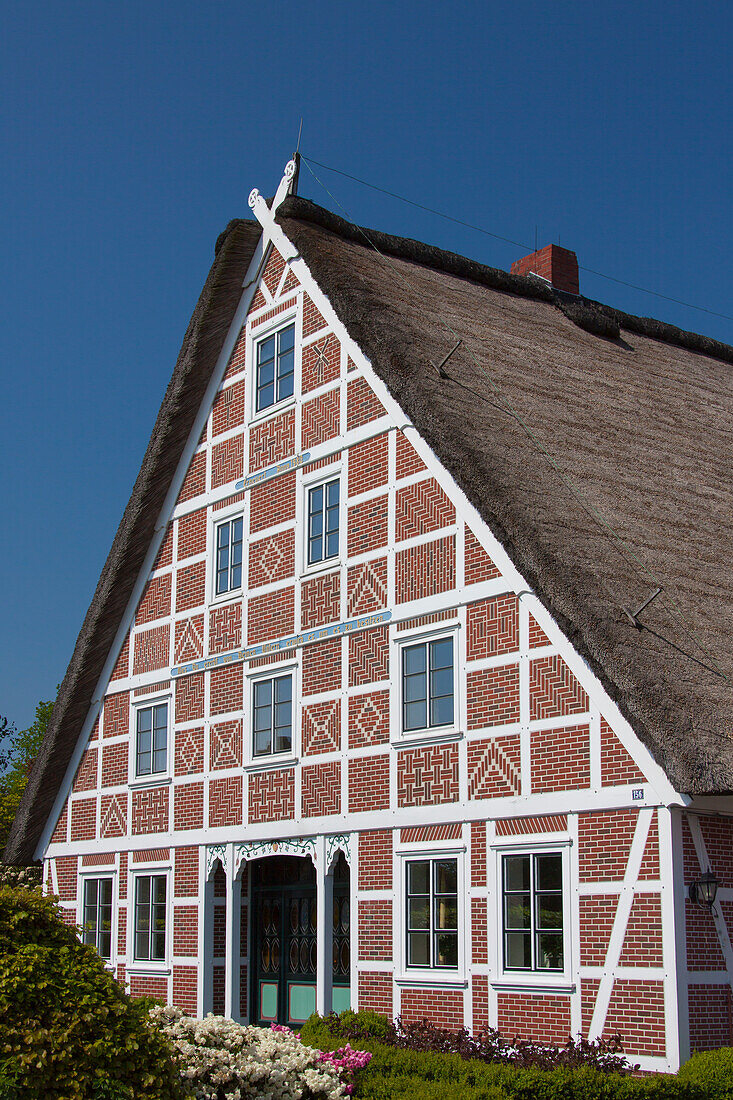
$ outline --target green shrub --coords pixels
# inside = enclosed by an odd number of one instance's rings
[[[148,1020],[148,999],[131,1000],[107,970],[94,949],[80,943],[73,929],[67,926],[54,902],[37,891],[0,886],[0,1100],[53,1100],[133,1100],[139,1097],[160,1100],[177,1100],[181,1095],[176,1070],[164,1036]]]
[[[733,1100],[733,1047],[725,1047],[717,1050],[695,1053],[680,1069],[678,1076],[680,1080],[694,1084],[705,1090],[710,1100]]]

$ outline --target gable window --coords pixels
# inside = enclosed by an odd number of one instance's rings
[[[224,593],[240,589],[242,585],[243,527],[243,518],[239,516],[220,523],[216,526],[215,567],[215,595],[220,595]]]
[[[253,696],[252,716],[253,738],[253,757],[292,752],[293,743],[292,698],[292,674],[288,674],[255,681],[252,686]]]
[[[410,860],[406,863],[406,917],[407,967],[458,969],[458,891],[457,860],[453,858],[442,859]]]
[[[339,556],[339,507],[340,489],[338,477],[336,479],[311,487],[308,491],[308,541],[307,561],[310,566]]]
[[[168,709],[168,703],[161,703],[138,708],[136,714],[136,777],[159,775],[167,771]]]
[[[556,852],[537,854],[508,854],[502,856],[502,868],[504,967],[505,971],[562,971],[564,967],[563,916],[563,878],[562,855]]]
[[[454,720],[454,642],[451,636],[402,647],[402,729],[407,732],[451,725]]]
[[[163,874],[136,876],[135,883],[134,956],[136,960],[151,961],[164,961],[166,957],[166,903],[167,877]]]
[[[82,924],[83,930],[83,943],[93,945],[102,959],[111,960],[112,924],[112,889],[113,881],[111,877],[87,878],[84,883]]]
[[[260,412],[292,396],[294,392],[294,357],[295,325],[291,324],[259,341],[256,346],[256,411]]]

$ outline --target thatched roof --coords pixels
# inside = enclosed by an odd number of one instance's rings
[[[540,280],[515,276],[413,241],[366,231],[378,254],[359,229],[301,198],[290,197],[277,216],[346,326],[394,396],[453,476],[680,792],[733,792],[732,666],[728,638],[733,600],[733,508],[731,471],[733,347],[556,291]],[[147,549],[157,517],[236,306],[243,276],[259,236],[259,226],[233,221],[217,243],[217,256],[197,306],[137,480],[74,652],[44,744],[6,848],[6,860],[30,859],[53,803]],[[664,589],[633,625],[628,616],[659,584]],[[454,332],[463,342],[440,378],[433,368],[455,344]],[[504,402],[533,431],[534,440]]]

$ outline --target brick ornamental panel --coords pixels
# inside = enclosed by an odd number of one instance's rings
[[[348,510],[348,556],[353,557],[387,545],[388,539],[388,496],[384,495],[353,506]]]
[[[550,815],[539,815],[531,817],[520,817],[496,820],[496,831],[498,836],[514,836],[547,833],[561,833],[567,831],[568,823],[566,814],[554,814]]]
[[[397,481],[402,479],[427,469],[413,446],[402,432],[396,432],[396,471]]]
[[[236,435],[212,447],[211,483],[211,489],[215,489],[223,485],[236,481],[243,476],[244,456],[244,435]]]
[[[605,720],[601,718],[601,786],[624,785],[634,783],[646,783],[646,778]]]
[[[203,452],[195,454],[191,462],[178,498],[178,504],[183,503],[204,493],[206,486],[206,454]]]
[[[249,775],[249,824],[290,819],[294,818],[294,806],[295,794],[294,771],[290,769],[279,769]]]
[[[386,626],[349,635],[349,686],[358,686],[387,680],[389,676],[389,655],[388,634]]]
[[[250,589],[283,580],[294,575],[295,557],[295,539],[294,530],[290,529],[251,543],[249,550],[249,564],[248,583]]]
[[[417,1023],[425,1018],[436,1026],[453,1031],[459,1030],[464,1024],[464,1003],[463,992],[459,990],[434,989],[406,990],[402,992],[401,1005],[401,1017],[408,1023]]]
[[[169,821],[169,802],[168,787],[132,791],[132,834],[143,834],[168,831]]]
[[[187,847],[180,847],[175,850],[174,892],[176,897],[189,897],[194,898],[198,896],[199,862],[198,849],[192,846]]]
[[[280,475],[250,490],[250,532],[253,533],[295,519],[296,480],[294,472]]]
[[[480,544],[471,530],[466,527],[465,536],[465,584],[471,584],[478,583],[497,578],[501,575],[500,571]]]
[[[338,436],[340,424],[340,404],[341,390],[339,386],[319,395],[312,400],[304,403],[302,407],[301,446],[305,450]]]
[[[382,558],[349,568],[347,577],[348,597],[347,613],[349,617],[354,617],[384,608],[387,604],[388,598],[387,573],[387,558]]]
[[[294,629],[294,586],[250,598],[248,610],[248,645],[273,639],[293,633]]]
[[[202,773],[204,768],[204,731],[203,726],[191,729],[176,730],[175,737],[174,769],[176,776],[188,776]]]
[[[469,660],[487,658],[517,651],[519,647],[519,623],[518,600],[513,594],[484,600],[468,605],[467,612],[467,656]]]
[[[340,343],[332,332],[303,349],[302,354],[301,379],[301,391],[305,393],[335,380],[340,376]]]
[[[100,835],[104,838],[119,837],[127,834],[127,794],[117,794],[115,795],[102,795],[100,809]]]
[[[177,573],[176,586],[176,609],[177,613],[202,606],[205,602],[206,563],[202,560],[179,569]]]
[[[313,765],[302,765],[302,817],[321,817],[340,813],[341,805],[341,761],[331,761]]]
[[[470,799],[494,798],[521,794],[521,751],[519,734],[503,737],[469,741],[467,749],[468,783],[468,794]]]
[[[204,719],[204,673],[193,674],[175,680],[175,721],[178,723]]]
[[[203,803],[204,799],[203,782],[176,785],[173,789],[174,795],[174,828],[177,832],[192,829],[202,829],[204,825]]]
[[[177,560],[180,562],[188,558],[205,553],[206,549],[207,515],[207,508],[201,508],[187,515],[181,517],[178,522]]]
[[[209,828],[215,828],[234,827],[243,824],[243,794],[242,775],[233,775],[210,780],[209,785]]]
[[[332,572],[303,581],[301,585],[301,630],[307,630],[322,625],[338,621],[340,617],[340,572]]]
[[[359,906],[358,950],[360,960],[381,960],[387,962],[392,961],[392,947],[393,933],[392,924],[393,916],[391,899],[362,899]]]
[[[429,478],[398,490],[396,494],[396,539],[398,543],[454,524],[456,519],[455,509],[435,479]]]
[[[271,417],[251,426],[249,450],[250,473],[279,462],[293,455],[295,448],[295,411],[291,409],[278,416]]]
[[[71,803],[71,819],[70,838],[71,842],[95,839],[96,829],[96,813],[97,799],[93,798],[76,800]]]
[[[358,834],[358,884],[360,890],[381,889],[392,889],[393,846],[391,830],[368,830]]]
[[[390,758],[386,753],[364,757],[351,757],[348,764],[348,796],[350,813],[366,812],[389,809],[390,801]]]
[[[170,665],[170,628],[168,624],[135,634],[133,669],[133,676]]]
[[[239,648],[242,640],[242,606],[237,602],[214,608],[209,612],[209,654],[213,656]]]
[[[338,638],[302,647],[302,660],[301,692],[303,696],[341,689],[341,665],[342,641]]]
[[[349,431],[364,424],[373,421],[387,413],[369,384],[363,377],[358,377],[351,380],[348,385],[347,396],[347,430]]]
[[[97,749],[93,747],[87,748],[83,754],[76,772],[72,788],[74,792],[95,790],[97,786]]]
[[[402,603],[422,599],[447,591],[455,587],[456,580],[455,569],[455,536],[445,538],[399,551],[396,556],[396,603]]]
[[[227,386],[218,393],[213,405],[211,417],[212,435],[214,437],[244,425],[245,405],[245,380],[240,380]],[[240,365],[244,368],[244,359]]]
[[[458,797],[458,750],[456,745],[403,749],[398,754],[398,774],[397,783],[399,807],[438,804],[457,801]]]
[[[210,767],[211,771],[242,766],[242,719],[235,720],[216,724],[212,724],[210,731]]]
[[[348,732],[348,744],[350,749],[389,742],[389,691],[384,690],[349,697]]]
[[[119,786],[127,783],[128,779],[129,749],[129,743],[127,741],[103,746],[102,753],[101,787]]]
[[[539,648],[551,644],[550,640],[531,614],[529,614],[529,648]]]
[[[203,657],[204,649],[204,619],[202,614],[186,619],[175,622],[174,660],[176,664],[180,664]]]
[[[348,485],[349,496],[353,497],[387,484],[388,478],[388,434],[384,433],[371,439],[356,444],[349,449],[349,462]]]
[[[460,840],[462,836],[462,823],[453,823],[427,826],[413,826],[400,829],[400,843],[409,843],[430,844],[441,841],[452,840]]]
[[[130,715],[129,692],[124,692],[107,696],[104,701],[103,722],[103,737],[108,738],[129,734],[130,724]]]
[[[135,617],[136,625],[144,624],[157,619],[161,619],[171,614],[171,574],[164,575],[151,578],[148,582],[142,596]]]
[[[532,791],[537,793],[586,788],[590,786],[590,730],[587,724],[566,726],[550,730],[534,731],[531,736],[531,765]]]
[[[588,711],[588,697],[567,665],[558,654],[530,661],[530,720],[535,721],[570,714]]]
[[[326,752],[338,751],[341,746],[341,705],[340,700],[331,700],[327,702],[313,704],[302,708],[303,755],[311,755]]]
[[[571,1033],[570,996],[547,994],[527,994],[512,992],[499,992],[497,999],[497,1029],[504,1035],[558,1045],[565,1045]]]
[[[519,664],[508,665],[472,672],[467,675],[467,712],[469,729],[475,729],[503,725],[520,721],[520,697]]]
[[[210,674],[210,715],[214,715],[241,711],[243,706],[243,666],[238,664],[233,665],[219,669],[212,670]]]

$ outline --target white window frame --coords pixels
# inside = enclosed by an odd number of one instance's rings
[[[302,517],[299,525],[302,535],[299,551],[302,575],[306,575],[337,570],[346,559],[347,517],[345,496],[341,462],[337,462],[312,472],[305,471],[302,480]],[[310,492],[320,485],[324,486],[336,480],[339,485],[339,550],[336,556],[312,563],[308,562],[309,548],[309,508]]]
[[[242,596],[245,581],[244,574],[246,563],[246,547],[245,518],[241,504],[238,509],[228,515],[223,511],[212,518],[211,575],[211,603],[227,602]],[[218,562],[218,535],[219,529],[226,525],[230,527],[230,555],[231,553],[231,526],[238,520],[242,520],[242,540],[241,577],[239,586],[227,588],[221,592],[217,592]],[[228,568],[229,577],[231,575],[231,559]]]
[[[128,914],[127,924],[128,928],[128,945],[126,973],[169,973],[171,968],[170,960],[172,947],[173,909],[171,891],[171,866],[157,864],[145,865],[141,864],[132,871],[129,877],[127,904]],[[166,881],[165,936],[165,954],[163,960],[151,960],[136,958],[136,909],[137,883],[140,878],[162,876]]]
[[[208,523],[206,559],[207,563],[206,574],[206,602],[208,606],[214,606],[241,601],[247,584],[247,575],[249,563],[248,546],[248,512],[243,501],[238,501],[225,507],[214,511],[210,514]],[[223,523],[230,523],[241,516],[243,523],[242,571],[242,584],[239,589],[231,589],[216,595],[216,544],[218,527]]]
[[[299,663],[297,659],[254,669],[245,674],[245,690],[243,732],[244,765],[247,770],[252,771],[290,766],[296,763],[300,755],[300,723],[301,711],[299,693]],[[254,755],[254,689],[256,683],[268,680],[273,680],[288,674],[291,678],[291,751]]]
[[[393,935],[395,962],[395,982],[400,986],[462,988],[467,984],[467,966],[470,955],[470,901],[467,896],[466,859],[466,846],[454,842],[444,845],[418,845],[401,848],[396,852],[395,871],[397,875],[397,888],[394,892],[395,908],[393,915]],[[407,865],[411,862],[430,861],[432,882],[432,863],[444,860],[455,860],[457,867],[458,915],[457,941],[458,949],[458,964],[456,968],[438,966],[432,967],[420,967],[408,965],[407,931]]]
[[[391,657],[393,662],[390,666],[398,672],[392,677],[390,706],[391,714],[391,740],[393,744],[429,744],[455,741],[461,737],[463,700],[462,681],[458,671],[463,668],[462,639],[459,622],[450,622],[445,624],[432,624],[426,628],[401,635],[394,639]],[[412,730],[403,730],[403,651],[411,646],[422,644],[429,646],[431,642],[451,638],[453,642],[453,722],[447,725],[433,726]]]
[[[163,785],[172,781],[172,721],[172,693],[169,691],[162,694],[152,694],[135,699],[131,702],[130,713],[129,760],[128,769],[129,781],[128,787],[143,787]],[[164,771],[140,775],[137,774],[137,715],[141,710],[161,705],[167,705],[166,760],[166,767]]]
[[[77,901],[77,924],[82,930],[79,938],[84,942],[85,894],[87,882],[94,880],[110,879],[112,883],[111,914],[110,956],[108,959],[100,956],[106,968],[115,972],[117,955],[118,911],[117,871],[114,866],[108,867],[87,867],[80,871]]]
[[[494,903],[489,899],[490,928],[492,911],[495,930],[493,949],[492,985],[510,987],[524,987],[542,990],[549,989],[568,992],[573,986],[573,956],[572,917],[571,840],[561,836],[556,838],[527,839],[509,838],[504,842],[491,845],[494,855]],[[562,857],[563,907],[563,970],[536,970],[504,969],[503,856],[529,856],[557,854]]]
[[[249,422],[254,423],[278,414],[294,405],[300,394],[301,364],[301,350],[300,297],[290,307],[259,326],[256,319],[248,323],[247,351],[246,357],[251,377],[251,381],[248,387],[248,398],[250,409]],[[258,373],[257,356],[260,343],[291,325],[294,325],[294,361],[293,394],[260,410],[257,407]]]

